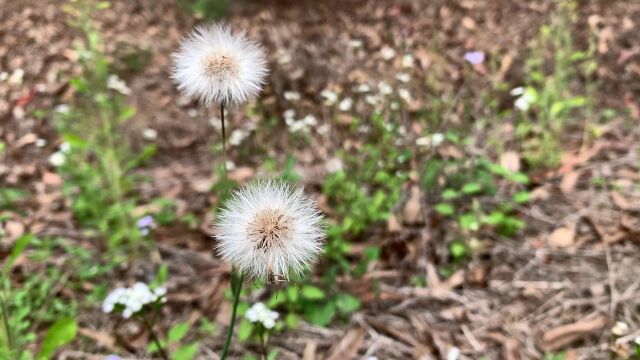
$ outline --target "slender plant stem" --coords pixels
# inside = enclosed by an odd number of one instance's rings
[[[170,359],[168,355],[159,340],[154,331],[151,322],[150,324],[145,314],[142,317],[143,323],[149,332],[150,336],[152,340],[156,345],[157,346],[161,356],[164,360],[168,360]]]
[[[235,323],[236,315],[239,302],[240,295],[244,278],[244,274],[238,275],[238,279],[235,290],[233,287],[233,277],[232,280],[232,290],[234,290],[234,299],[233,308],[226,340],[221,354],[220,359],[223,360],[226,358],[231,341],[233,335],[233,331]]]
[[[225,122],[224,111],[224,107],[225,105],[223,101],[220,105],[221,128],[222,134],[223,156],[223,163],[224,175],[226,181],[228,179],[227,160],[226,139]]]
[[[8,313],[4,299],[1,293],[0,294],[0,312],[2,313],[3,325],[4,325],[7,338],[7,342],[9,353],[10,356],[13,348],[13,344],[12,333],[9,325],[8,318]]]
[[[265,340],[265,333],[264,335],[265,330],[263,329],[261,329],[259,334],[260,342],[261,355],[261,359],[266,360],[268,357],[267,348],[267,344]]]

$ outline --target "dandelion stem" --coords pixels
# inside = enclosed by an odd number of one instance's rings
[[[161,356],[164,360],[169,360],[170,358],[169,357],[155,333],[152,325],[148,320],[145,314],[142,317],[142,321],[145,326],[149,332],[151,339],[156,345]]]
[[[220,105],[221,128],[222,134],[223,157],[223,164],[225,182],[228,179],[227,160],[226,139],[225,123],[224,112],[224,103],[223,101]]]
[[[221,354],[220,359],[223,360],[226,358],[231,341],[233,335],[233,331],[235,323],[236,315],[239,302],[240,294],[242,286],[244,279],[244,273],[238,274],[240,275],[232,274],[232,289],[234,292],[234,299],[233,308],[226,340]],[[233,286],[235,282],[235,287]]]

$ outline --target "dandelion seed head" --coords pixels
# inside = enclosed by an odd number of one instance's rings
[[[197,29],[184,39],[179,49],[172,56],[173,64],[172,77],[177,84],[177,88],[187,97],[193,100],[200,100],[207,106],[214,102],[235,106],[242,104],[257,96],[261,89],[268,71],[265,53],[259,45],[248,39],[245,33],[235,33],[225,24],[214,24],[195,28]]]
[[[216,226],[218,235],[216,247],[218,253],[240,271],[253,278],[265,279],[273,275],[288,278],[290,272],[301,273],[320,253],[324,234],[321,226],[322,218],[314,202],[304,195],[301,189],[292,187],[286,183],[275,181],[259,181],[244,187],[237,191],[221,212]]]

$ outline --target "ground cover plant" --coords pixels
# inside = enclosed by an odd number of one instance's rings
[[[637,32],[640,3],[619,1],[379,1],[325,2],[181,0],[135,1],[66,0],[3,2],[0,24],[0,359],[140,359],[640,359],[639,201],[640,39]]]

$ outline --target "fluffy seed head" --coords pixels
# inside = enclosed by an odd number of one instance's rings
[[[218,235],[216,247],[219,254],[239,270],[252,277],[260,279],[288,278],[290,272],[301,273],[317,256],[321,251],[324,234],[321,224],[322,218],[314,202],[305,195],[301,188],[294,188],[286,183],[268,180],[255,182],[236,191],[220,213],[216,227]]]
[[[264,52],[260,46],[247,38],[246,33],[235,33],[225,24],[213,24],[205,26],[198,27],[188,36],[184,39],[178,51],[172,54],[173,65],[172,72],[172,77],[177,84],[178,89],[186,96],[192,99],[202,101],[205,105],[209,105],[213,102],[234,106],[241,104],[255,97],[260,91],[268,71],[266,58]]]

